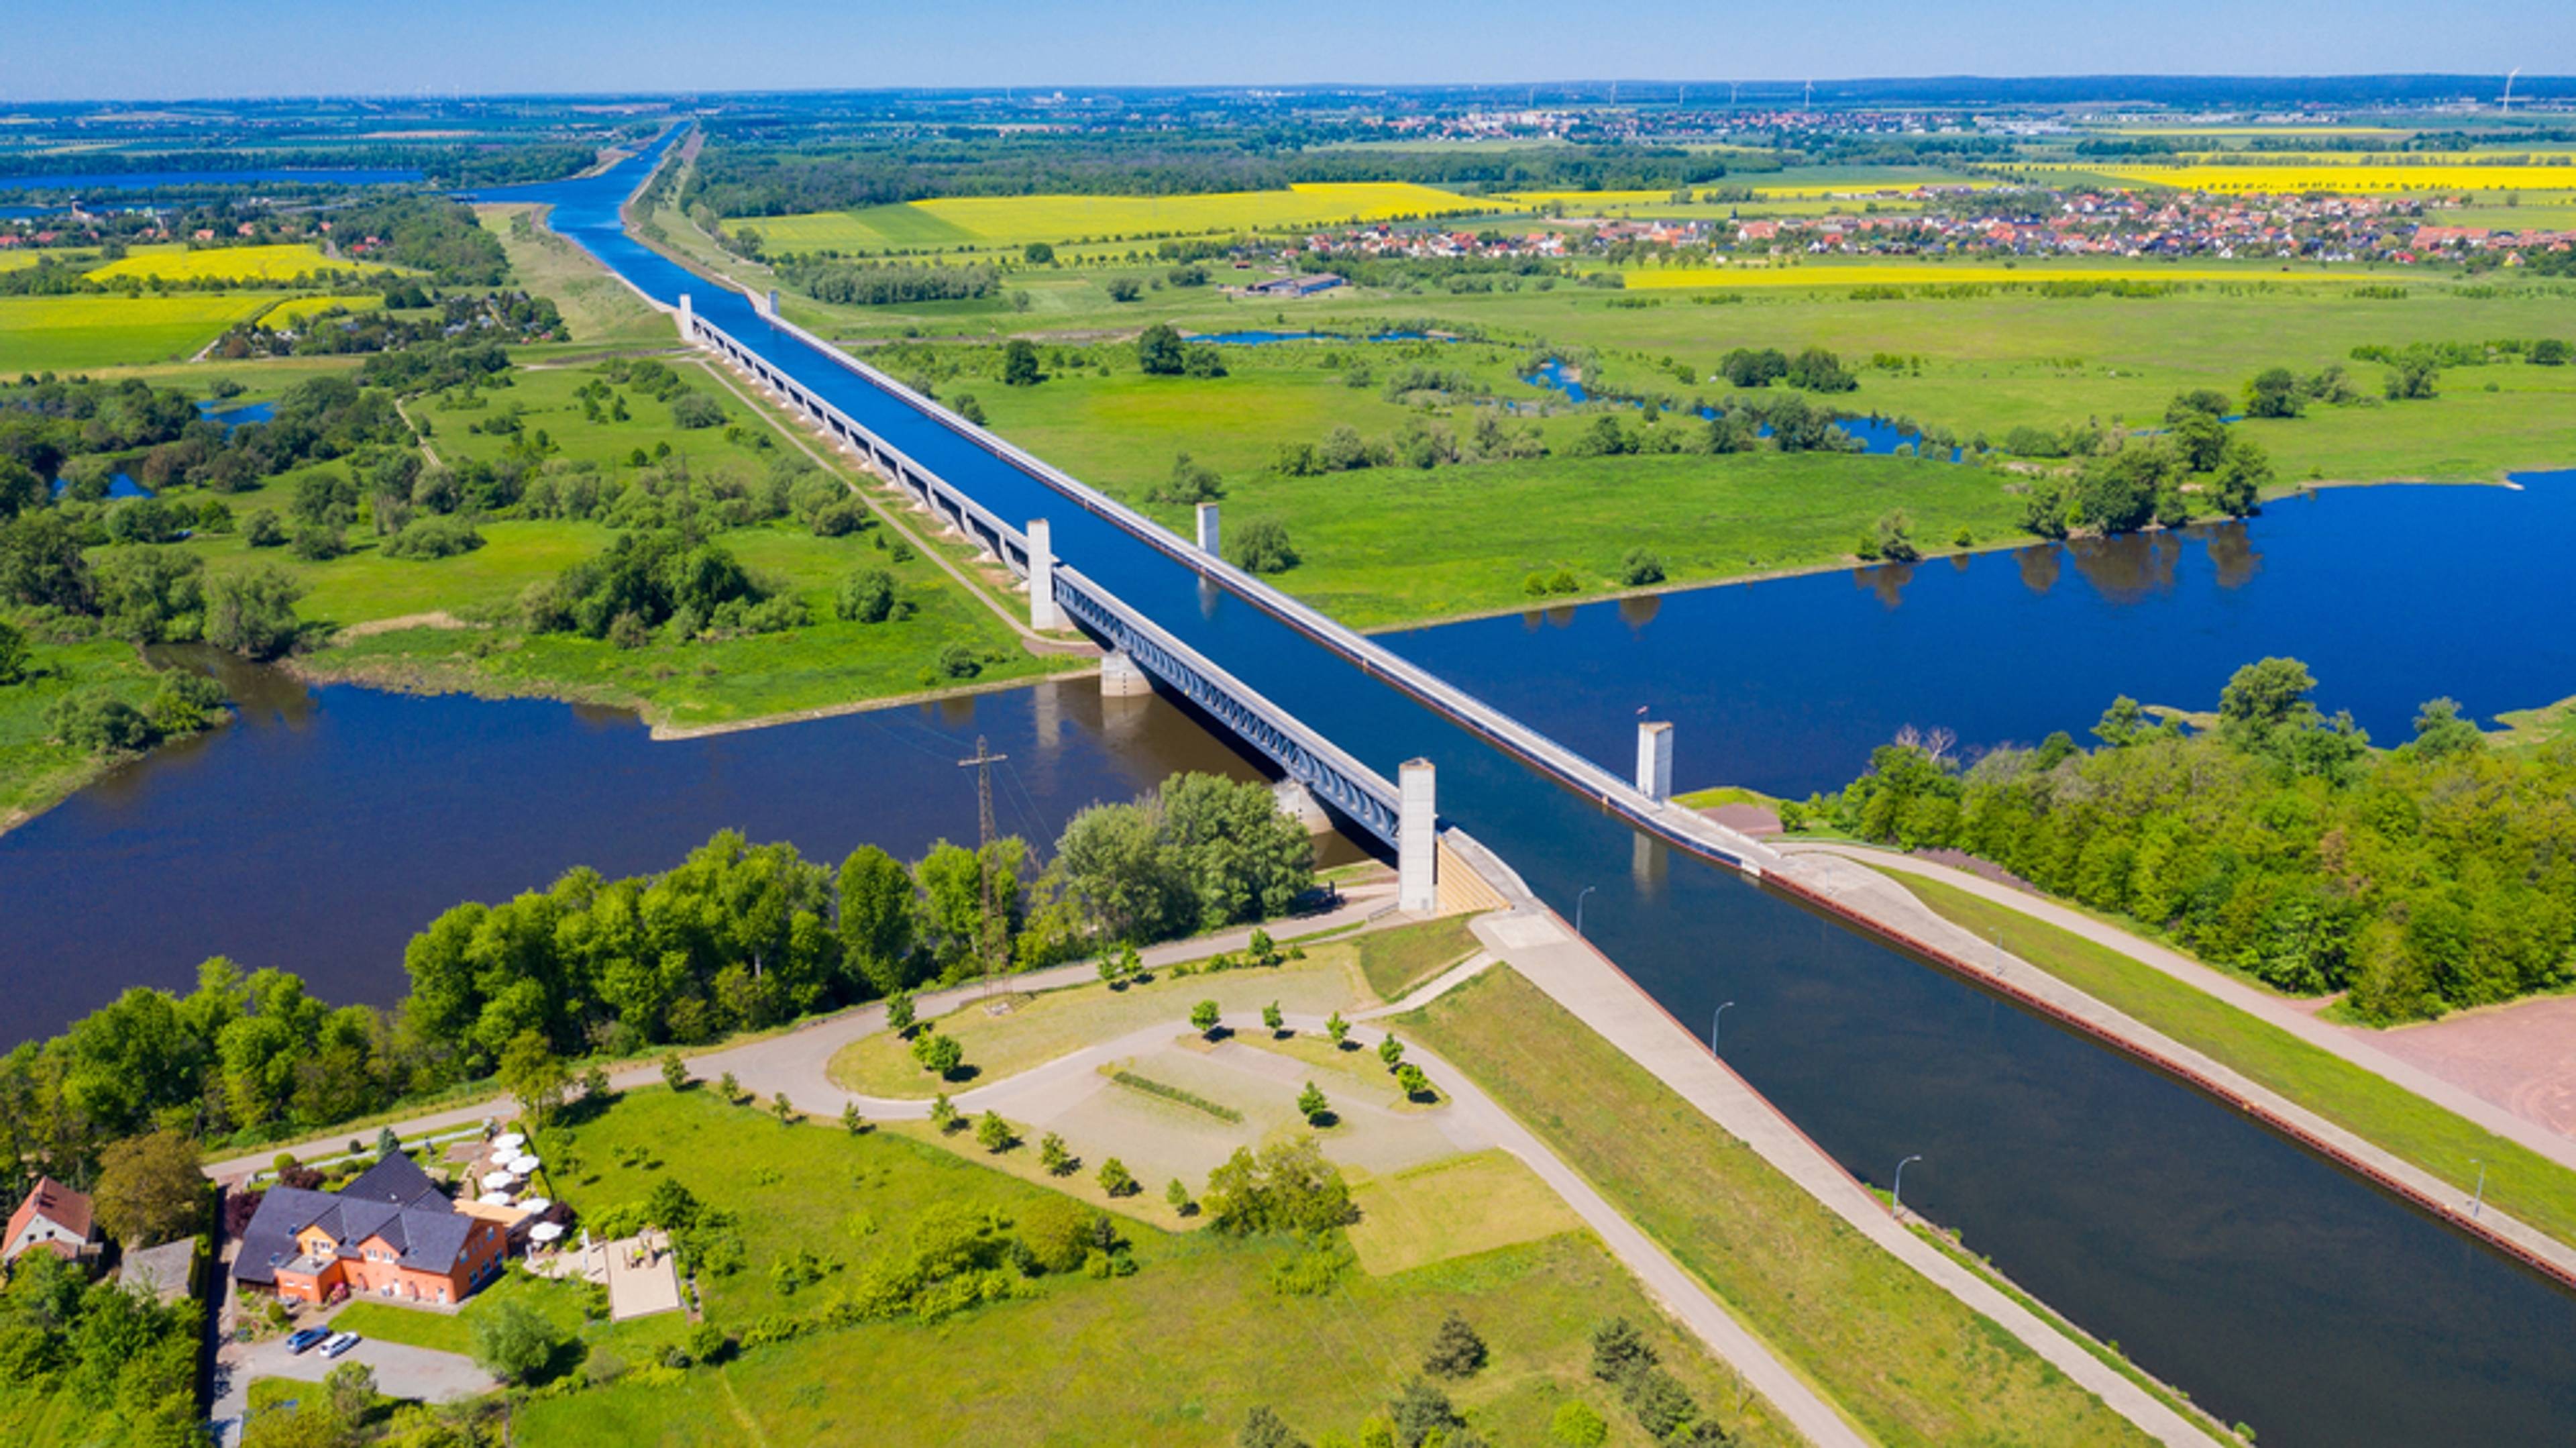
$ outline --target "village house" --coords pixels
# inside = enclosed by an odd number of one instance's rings
[[[461,1212],[408,1156],[388,1155],[336,1193],[277,1186],[266,1193],[245,1232],[233,1272],[238,1285],[270,1289],[285,1300],[322,1303],[338,1292],[400,1301],[455,1305],[499,1274],[508,1234],[502,1222]]]
[[[0,1247],[0,1263],[12,1262],[27,1251],[41,1247],[67,1260],[76,1260],[95,1251],[92,1199],[48,1177],[40,1177],[8,1221],[5,1247]]]

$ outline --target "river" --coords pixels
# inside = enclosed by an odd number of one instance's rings
[[[634,169],[543,189],[559,226],[658,297],[690,291],[702,312],[1007,517],[1051,516],[1059,554],[1382,771],[1417,754],[1439,763],[1442,806],[1564,910],[1587,885],[1592,936],[1681,1020],[1700,1021],[1725,999],[1730,1062],[1855,1173],[1879,1182],[1909,1152],[1908,1199],[2059,1309],[2273,1445],[2561,1441],[2576,1418],[2576,1301],[2191,1091],[1723,872],[1668,853],[1191,574],[762,324],[743,304],[629,242],[615,220]],[[2449,691],[2482,709],[2543,702],[2553,690],[2490,688],[2465,643],[2379,684],[2361,676],[2385,641],[2367,623],[2439,597],[2454,629],[2493,550],[2451,553],[2447,581],[2415,533],[2383,534],[2361,561],[2296,541],[2379,493],[2282,506],[2245,529],[2153,542],[2141,556],[2058,548],[1854,576],[1831,575],[1413,632],[1396,645],[1601,758],[1622,761],[1639,704],[1679,722],[1686,778],[1791,786],[1840,780],[1893,721],[1948,722],[1975,741],[2086,727],[2112,692],[2202,704],[2257,639],[2309,658],[2383,730],[2399,699]],[[135,914],[186,958],[259,927],[219,922],[288,908],[317,925],[399,935],[451,900],[536,885],[575,861],[626,869],[670,858],[719,823],[792,838],[818,855],[900,831],[871,802],[907,799],[934,765],[858,717],[691,745],[646,745],[633,727],[551,705],[408,699],[325,689],[317,714],[355,725],[336,772],[307,779],[262,729],[235,730],[0,839],[0,890],[34,864],[58,884],[0,900],[0,918],[63,917],[47,953],[0,963],[12,986],[66,958],[109,954],[124,981]],[[1054,798],[1118,797],[1169,765],[1099,734],[1059,728],[1065,771],[1104,771]],[[498,781],[438,770],[436,739],[482,732],[484,758],[532,760]],[[2559,585],[2536,545],[2507,555],[2539,570],[2494,584],[2501,599],[2543,598]],[[2411,549],[2431,594],[2389,594],[2371,559]],[[979,699],[974,723],[1007,752],[1023,692]],[[2392,490],[2471,508],[2558,495]],[[2491,649],[2561,647],[2527,629],[2499,628]],[[971,732],[964,722],[912,743],[947,752]],[[299,929],[278,944],[299,960],[328,950]],[[118,788],[161,802],[111,815]],[[345,928],[332,919],[388,911],[403,919]]]

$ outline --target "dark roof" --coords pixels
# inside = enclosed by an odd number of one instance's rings
[[[244,1233],[233,1273],[238,1282],[273,1284],[276,1267],[297,1257],[296,1235],[317,1224],[351,1256],[367,1238],[380,1238],[399,1253],[400,1266],[441,1274],[452,1271],[477,1219],[455,1212],[449,1200],[409,1158],[398,1154],[384,1158],[336,1194],[281,1186],[267,1192]]]

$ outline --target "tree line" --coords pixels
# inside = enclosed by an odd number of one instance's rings
[[[2561,987],[2576,979],[2576,744],[2562,741],[2531,751],[2500,750],[2447,698],[2422,705],[2411,741],[2377,752],[2348,715],[2324,716],[2311,700],[2315,680],[2296,659],[2267,659],[2238,670],[2221,695],[2215,727],[2196,731],[2119,698],[2093,730],[2098,746],[2086,751],[2061,731],[2034,749],[1998,748],[1964,769],[1940,741],[1903,740],[1874,750],[1870,770],[1834,796],[1791,807],[1783,820],[1817,818],[1863,838],[1915,848],[1956,848],[1992,861],[2051,892],[2130,917],[2213,963],[2301,995],[2347,990],[2350,1007],[2374,1022],[2404,1021]]]
[[[1151,941],[1281,914],[1312,884],[1312,847],[1304,828],[1278,811],[1265,784],[1183,773],[1133,803],[1095,805],[1074,817],[1042,870],[1025,840],[1004,837],[982,851],[942,841],[910,864],[867,844],[833,865],[723,831],[667,872],[612,880],[586,867],[504,902],[460,904],[435,918],[404,949],[409,991],[394,1008],[327,1005],[290,972],[209,959],[191,993],[136,987],[47,1041],[23,1043],[0,1059],[0,1192],[15,1196],[39,1170],[84,1185],[110,1143],[169,1127],[201,1139],[261,1140],[318,1128],[490,1075],[513,1048],[560,1060],[689,1044],[931,984],[1057,963],[1091,947]]]

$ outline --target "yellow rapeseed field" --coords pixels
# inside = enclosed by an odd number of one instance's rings
[[[381,264],[330,258],[310,243],[190,249],[179,247],[138,248],[123,258],[88,273],[93,279],[105,282],[129,277],[139,280],[199,281],[213,279],[243,283],[286,282],[300,275],[316,276],[328,272],[355,273],[393,270]]]
[[[301,326],[305,320],[338,307],[351,313],[382,308],[384,297],[380,294],[368,294],[299,297],[280,302],[258,318],[258,326],[270,329],[289,329]]]
[[[2374,279],[2358,272],[2297,271],[2124,265],[2102,266],[2069,265],[2008,267],[1996,264],[1862,263],[1849,265],[1827,264],[1778,267],[1757,266],[1642,268],[1624,272],[1628,290],[1717,287],[1754,288],[2040,284],[2055,281],[2250,282],[2360,282]]]
[[[132,297],[88,293],[53,296],[0,297],[0,375],[157,361],[189,355],[233,324],[258,312],[270,300],[266,296],[195,292],[163,296]]]
[[[1494,209],[1492,203],[1410,183],[1300,184],[1287,189],[1164,196],[1050,195],[942,198],[863,210],[733,219],[727,228],[757,230],[772,253],[788,253],[828,249],[857,252],[904,247],[1003,247],[1156,234],[1201,235],[1455,214]]]

